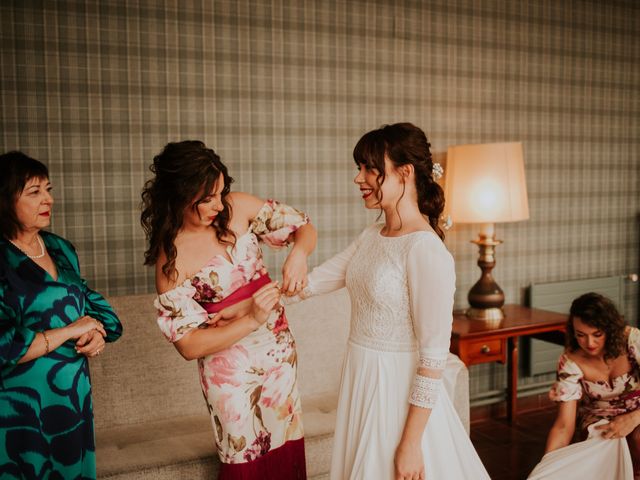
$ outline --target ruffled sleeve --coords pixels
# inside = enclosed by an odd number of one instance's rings
[[[288,245],[290,237],[298,228],[309,223],[309,219],[306,214],[288,205],[270,199],[266,201],[252,222],[249,229],[262,241],[271,247],[277,249]]]
[[[197,289],[187,283],[158,296],[153,304],[158,310],[157,324],[164,335],[170,342],[175,342],[179,340],[187,333],[205,323],[208,319],[208,315],[205,309],[193,299]]]
[[[409,400],[411,404],[425,408],[434,408],[441,389],[442,378],[449,350],[453,316],[453,307],[455,287],[455,269],[453,259],[440,239],[431,233],[425,233],[412,247],[407,257],[407,279],[409,290],[411,316],[419,348],[419,361]]]
[[[628,350],[631,355],[635,358],[636,362],[640,365],[640,330],[635,327],[630,327],[628,338]]]
[[[557,380],[552,386],[548,397],[553,401],[558,402],[566,402],[574,400],[581,400],[583,393],[581,381],[584,376],[583,372],[576,363],[569,358],[565,353],[560,356],[557,371]]]

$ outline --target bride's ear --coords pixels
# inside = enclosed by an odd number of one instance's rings
[[[414,166],[410,164],[405,164],[407,165],[402,165],[397,168],[398,175],[399,174],[405,182],[406,181],[414,174]]]

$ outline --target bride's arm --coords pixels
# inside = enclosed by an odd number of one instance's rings
[[[449,349],[452,321],[453,299],[455,288],[455,271],[453,259],[436,236],[428,235],[419,240],[412,248],[407,258],[407,278],[409,287],[411,316],[419,346],[419,359],[409,400],[410,405],[402,436],[395,455],[396,478],[401,478],[405,475],[424,475],[424,461],[421,447],[423,434],[434,406],[442,389],[442,378]]]
[[[297,295],[290,297],[283,297],[284,303],[289,304],[295,303],[315,295],[326,294],[344,287],[347,268],[353,256],[357,250],[364,232],[362,232],[346,249],[314,268],[308,276],[308,282],[306,287]]]

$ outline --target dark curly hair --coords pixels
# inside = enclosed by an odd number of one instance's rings
[[[0,171],[2,171],[2,175],[0,175],[0,235],[8,239],[14,239],[23,228],[16,215],[16,202],[28,181],[34,178],[41,179],[49,179],[49,173],[47,167],[41,162],[19,151],[11,151],[0,155]]]
[[[155,177],[147,181],[142,192],[142,204],[141,223],[150,246],[145,253],[144,265],[152,265],[156,263],[162,251],[166,254],[166,261],[162,266],[162,272],[170,279],[176,279],[175,261],[177,253],[174,241],[183,223],[185,209],[189,207],[196,212],[198,206],[209,195],[222,173],[224,185],[221,195],[224,210],[217,215],[212,224],[219,242],[235,245],[235,235],[228,227],[231,215],[231,208],[226,198],[230,191],[230,186],[233,180],[229,175],[226,167],[215,152],[200,141],[191,140],[167,144],[159,155],[155,156],[150,168]]]
[[[575,299],[570,308],[566,331],[566,346],[569,351],[577,351],[580,347],[575,337],[575,331],[573,325],[573,319],[577,317],[584,323],[594,328],[601,330],[605,335],[604,358],[609,359],[618,358],[625,350],[626,339],[625,334],[626,323],[610,299],[594,292],[589,292]]]
[[[367,133],[359,140],[354,149],[353,157],[357,166],[363,165],[368,169],[376,169],[379,173],[376,181],[378,188],[376,194],[379,204],[382,200],[382,193],[380,187],[386,178],[385,167],[385,153],[396,167],[410,164],[414,167],[416,188],[418,197],[418,206],[421,213],[428,217],[429,223],[438,236],[444,241],[445,234],[439,225],[439,219],[444,209],[445,199],[443,190],[436,182],[432,175],[433,163],[429,142],[425,134],[421,129],[410,123],[399,123],[385,126]]]

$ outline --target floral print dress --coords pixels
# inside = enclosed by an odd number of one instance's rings
[[[565,402],[575,400],[580,400],[579,412],[581,432],[586,436],[588,426],[602,419],[610,419],[616,416],[636,410],[640,405],[640,330],[632,327],[629,332],[627,346],[627,353],[631,367],[631,371],[613,379],[611,383],[604,381],[589,381],[584,378],[584,374],[578,365],[565,354],[560,357],[557,374],[557,380],[552,387],[549,395],[552,401]]]
[[[296,383],[297,359],[294,339],[289,329],[284,309],[283,307],[260,328],[228,348],[198,360],[201,386],[211,417],[218,454],[223,464],[219,478],[306,479],[300,401]],[[285,246],[291,234],[309,221],[305,214],[278,202],[269,199],[263,206],[245,234],[237,238],[235,247],[226,249],[231,261],[222,255],[213,256],[198,273],[173,289],[157,297],[155,305],[159,312],[158,325],[168,340],[174,343],[194,328],[206,328],[210,316],[205,308],[206,304],[220,302],[267,275],[260,246],[261,241],[274,248]]]

